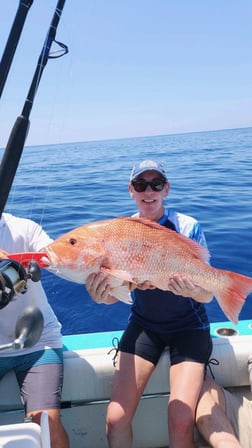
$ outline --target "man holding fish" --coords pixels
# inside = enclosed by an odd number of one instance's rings
[[[210,335],[210,327],[204,305],[214,296],[227,317],[235,323],[246,297],[252,290],[252,279],[240,274],[211,267],[208,262],[209,256],[204,235],[200,225],[195,219],[164,206],[164,200],[169,193],[170,185],[163,165],[151,160],[146,160],[134,166],[130,176],[129,191],[138,208],[138,213],[133,217],[116,218],[85,224],[68,232],[44,248],[43,261],[52,272],[74,282],[85,283],[92,298],[98,303],[112,304],[119,300],[132,304],[128,325],[119,344],[119,352],[112,394],[107,413],[107,435],[110,448],[127,448],[132,446],[133,438],[131,423],[139,401],[147,383],[164,349],[169,346],[171,360],[170,375],[170,397],[168,407],[169,448],[195,448],[193,437],[196,406],[203,382],[205,369],[212,351],[212,341]]]
[[[212,351],[212,343],[207,315],[203,303],[212,300],[213,293],[193,283],[187,276],[175,274],[169,279],[168,292],[155,288],[147,281],[141,284],[132,292],[133,304],[128,326],[121,339],[112,394],[107,413],[107,435],[110,448],[132,448],[133,438],[131,423],[138,403],[146,385],[165,347],[169,347],[171,360],[170,375],[170,397],[168,407],[169,447],[174,448],[195,448],[193,432],[196,406],[204,379],[205,369]],[[169,194],[170,184],[163,166],[155,161],[146,160],[133,167],[130,178],[129,191],[139,210],[137,216],[148,219],[196,241],[206,248],[205,238],[199,223],[193,218],[164,207],[164,199]],[[90,295],[98,303],[113,303],[118,300],[113,296],[108,274],[102,273],[89,275],[86,285]],[[155,251],[155,240],[152,247]]]

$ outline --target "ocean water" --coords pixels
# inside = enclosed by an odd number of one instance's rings
[[[171,190],[166,202],[180,212],[191,215],[200,221],[206,236],[213,266],[252,276],[251,238],[252,232],[252,128],[239,129],[138,138],[29,147],[25,148],[5,210],[22,217],[28,217],[42,224],[45,230],[54,238],[82,224],[98,220],[129,215],[136,211],[134,202],[130,199],[127,188],[130,171],[133,163],[141,159],[154,158],[164,162],[171,184]],[[84,333],[124,329],[130,310],[128,305],[121,303],[109,306],[95,304],[89,297],[84,286],[75,284],[58,278],[42,269],[42,279],[49,301],[62,324],[63,334]],[[226,321],[226,318],[214,299],[206,308],[211,322]],[[247,299],[240,315],[240,319],[252,319],[252,294]]]

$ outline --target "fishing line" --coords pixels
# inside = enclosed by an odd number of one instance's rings
[[[58,1],[49,29],[40,55],[37,64],[33,78],[20,116],[17,117],[11,132],[0,166],[0,182],[1,186],[0,205],[0,218],[4,209],[16,172],[23,150],[26,138],[28,134],[30,122],[29,119],[35,97],[43,71],[47,63],[48,59],[53,59],[58,58],[68,53],[68,47],[55,39],[57,28],[65,2],[65,0],[58,0]],[[57,51],[50,52],[53,42],[61,48]]]

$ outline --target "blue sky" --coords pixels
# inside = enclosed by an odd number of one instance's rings
[[[30,118],[31,125],[26,145],[34,145],[155,135],[252,126],[252,30],[251,26],[252,0],[67,0],[58,27],[56,38],[69,46],[69,54],[60,59],[49,60],[44,70]],[[0,147],[5,147],[12,127],[16,118],[21,112],[56,4],[56,0],[34,0],[27,17],[26,22],[0,103]],[[8,0],[2,6],[0,25],[0,55],[2,53],[20,1]]]

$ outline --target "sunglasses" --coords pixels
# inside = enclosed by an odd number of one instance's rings
[[[155,179],[151,181],[147,181],[143,179],[138,179],[140,180],[134,180],[131,182],[135,191],[138,192],[144,192],[147,188],[149,185],[153,191],[158,192],[162,191],[164,188],[166,181],[165,181],[162,179]]]

